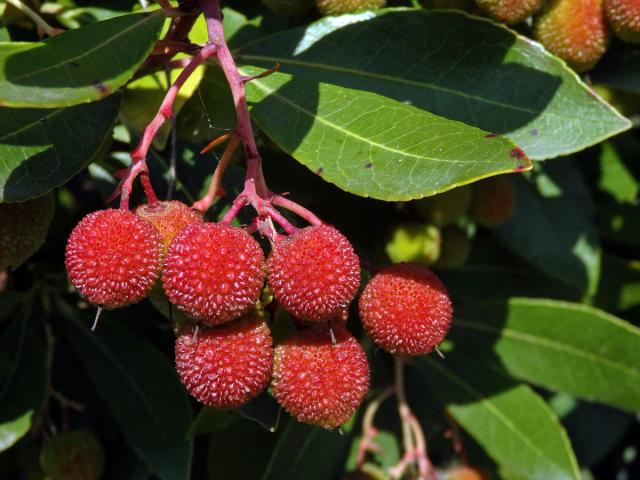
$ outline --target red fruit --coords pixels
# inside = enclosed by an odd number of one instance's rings
[[[163,201],[154,206],[148,205],[142,205],[137,208],[135,214],[150,222],[158,231],[163,242],[165,251],[178,232],[191,223],[202,223],[203,219],[202,214],[190,208],[180,201]]]
[[[332,226],[326,225],[319,225],[301,229],[276,245],[268,260],[268,283],[275,297],[288,312],[298,318],[314,321],[327,321],[344,310],[356,294],[360,281],[360,269],[358,257],[348,239]]]
[[[343,325],[333,325],[333,332],[337,343],[333,344],[328,325],[320,324],[296,332],[276,348],[272,388],[274,396],[283,408],[299,421],[330,429],[340,427],[354,414],[368,390],[369,380],[369,368],[365,352],[358,342]]]
[[[471,467],[463,466],[459,466],[451,469],[446,472],[445,480],[487,480],[488,478],[482,472]]]
[[[492,177],[474,184],[473,201],[470,210],[470,214],[472,219],[481,226],[488,228],[496,228],[506,223],[514,215],[517,205],[517,190],[512,180],[506,175]]]
[[[404,355],[422,355],[430,352],[445,338],[450,326],[453,313],[452,306],[447,290],[437,276],[427,268],[413,263],[400,263],[385,268],[375,275],[365,288],[359,302],[360,317],[364,327],[375,342],[388,352]]]
[[[69,237],[66,249],[66,267],[70,281],[83,297],[93,304],[100,305],[107,309],[113,309],[140,301],[147,296],[160,274],[162,243],[157,230],[148,222],[125,210],[106,209],[89,214],[76,226]]]
[[[550,52],[562,59],[578,72],[583,72],[592,68],[606,51],[608,40],[608,33],[602,6],[602,0],[552,0],[534,23],[533,28],[534,37]]]
[[[538,11],[542,6],[545,0],[476,0],[477,5],[483,10],[497,20],[509,24],[515,24],[523,21]]]
[[[610,26],[619,38],[628,42],[636,43],[640,43],[640,0],[604,0],[604,11]]]
[[[267,323],[254,313],[249,313],[240,319],[220,326],[200,328],[194,335],[193,327],[186,329],[177,337],[175,347],[176,367],[182,382],[192,396],[204,404],[220,409],[236,408],[261,393],[268,385],[272,370],[273,362],[272,338]]]
[[[212,325],[220,324],[237,318],[245,313],[258,301],[264,278],[264,255],[258,242],[242,229],[213,223],[193,224],[186,226],[172,241],[166,254],[163,276],[163,284],[165,292],[171,302],[190,316]]]

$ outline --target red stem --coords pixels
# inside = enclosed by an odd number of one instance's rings
[[[207,194],[200,200],[193,204],[193,208],[200,211],[205,212],[210,208],[216,198],[224,195],[224,190],[222,186],[222,181],[224,173],[240,141],[239,137],[235,134],[233,134],[219,162],[218,163],[213,175]]]

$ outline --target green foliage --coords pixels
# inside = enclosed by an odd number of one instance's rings
[[[311,2],[229,0],[224,9],[224,33],[241,75],[249,78],[277,65],[276,72],[246,81],[246,97],[268,186],[341,230],[351,240],[365,269],[363,284],[380,265],[392,261],[416,261],[432,265],[452,297],[455,316],[440,359],[435,354],[405,361],[407,400],[424,432],[438,479],[452,466],[468,463],[497,479],[633,478],[635,465],[623,457],[640,439],[635,413],[640,410],[640,146],[634,126],[640,113],[640,48],[615,41],[587,82],[529,38],[526,26],[514,31],[484,18],[440,7],[470,8],[468,1],[392,1],[393,8],[322,18]],[[83,429],[96,436],[106,452],[104,479],[353,479],[360,468],[381,479],[404,458],[406,418],[400,419],[393,358],[378,348],[361,329],[354,300],[347,325],[366,350],[372,374],[370,391],[361,408],[338,433],[297,423],[284,413],[268,390],[237,410],[219,411],[190,400],[174,369],[174,326],[181,316],[159,295],[162,316],[147,302],[102,314],[95,333],[87,330],[96,310],[71,291],[63,266],[66,237],[79,219],[107,203],[143,134],[153,117],[165,120],[146,157],[150,181],[160,198],[173,197],[191,205],[204,196],[227,143],[200,155],[207,143],[236,129],[240,116],[220,61],[207,60],[180,90],[170,112],[155,116],[169,86],[209,36],[203,15],[142,12],[134,0],[66,0],[38,5],[36,13],[52,26],[69,31],[40,39],[33,19],[11,6],[0,6],[0,201],[12,204],[44,196],[55,200],[56,211],[45,244],[12,273],[0,268],[0,477],[43,479],[38,459],[48,438]],[[475,223],[469,206],[476,181],[506,173],[518,192],[515,212],[504,225],[489,229]],[[246,149],[238,148],[230,157],[219,195],[206,215],[209,222],[221,219],[245,184]],[[276,344],[300,326],[264,291],[263,301]],[[157,40],[189,28],[177,43],[189,53],[157,55],[177,44]],[[234,219],[235,225],[261,228],[268,216],[253,224],[249,206]],[[379,433],[369,440],[367,407],[380,400],[373,422]],[[303,226],[303,218],[279,207],[285,222]],[[145,201],[136,181],[129,202],[132,208]],[[378,446],[359,459],[365,438]],[[29,209],[29,220],[45,220],[38,211]],[[413,465],[402,478],[418,478]],[[18,226],[5,221],[0,230]]]

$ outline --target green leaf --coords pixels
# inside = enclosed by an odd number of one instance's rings
[[[281,409],[274,397],[267,392],[263,393],[246,404],[236,409],[242,416],[259,424],[271,432],[275,432],[279,425],[281,414]]]
[[[599,280],[601,251],[597,231],[593,220],[594,214],[590,194],[574,164],[567,159],[560,161],[545,164],[545,168],[534,177],[535,184],[514,176],[517,193],[517,205],[515,213],[509,221],[495,231],[496,238],[508,249],[538,269],[586,294],[594,294]]]
[[[633,203],[636,199],[640,190],[640,182],[634,178],[633,174],[625,164],[623,159],[612,142],[605,142],[602,146],[601,154],[599,159],[601,175],[598,186],[600,190],[609,194],[619,203]]]
[[[275,73],[247,84],[248,99],[253,103],[251,112],[257,123],[278,146],[326,180],[351,193],[384,200],[408,200],[431,195],[496,174],[530,169],[530,162],[513,143],[462,123],[445,119],[414,107],[371,92],[355,90],[280,73]],[[243,75],[255,75],[263,70],[247,66],[239,68]]]
[[[550,389],[568,393],[584,399],[598,401],[632,411],[640,410],[640,329],[600,310],[583,305],[545,299],[514,298],[507,302],[468,305],[457,309],[452,339],[477,354],[491,357],[496,365],[501,364],[512,376]]]
[[[187,438],[191,438],[198,435],[207,434],[224,429],[238,421],[239,417],[230,411],[224,410],[219,410],[205,406],[200,411],[190,427],[186,435]]]
[[[618,311],[627,310],[640,305],[640,261],[629,261],[608,255],[604,255],[602,261],[602,269],[600,281],[597,292],[594,296],[594,304],[603,309],[610,311]]]
[[[342,435],[336,430],[330,431],[300,423],[294,420],[290,420],[287,426],[282,432],[268,464],[262,476],[262,480],[296,479],[315,480],[323,480],[336,477],[341,471],[342,462],[348,451],[350,440],[347,435]]]
[[[455,420],[473,437],[498,464],[523,478],[544,480],[579,479],[578,466],[566,434],[550,407],[527,385],[517,383],[503,373],[488,366],[478,356],[468,357],[455,350],[444,360],[431,357],[422,357],[417,365],[423,376],[433,386],[435,395],[439,397]]]
[[[69,106],[101,99],[117,90],[129,80],[150,52],[161,31],[165,18],[161,13],[150,14],[139,13],[120,16],[99,22],[49,38],[41,42],[28,43],[16,42],[0,44],[0,102],[3,106],[48,108]]]
[[[209,479],[214,480],[246,480],[260,479],[265,469],[277,439],[277,435],[268,431],[256,423],[247,420],[234,424],[223,430],[213,432],[209,445],[208,459]]]
[[[42,317],[31,310],[32,298],[22,296],[24,310],[7,310],[13,319],[4,331],[0,340],[0,423],[14,420],[29,410],[36,412],[40,410],[44,400],[46,381],[46,371],[45,346],[39,326],[42,321]],[[3,301],[6,294],[2,293]]]
[[[55,187],[63,184],[85,167],[110,138],[111,128],[117,116],[120,96],[113,95],[101,101],[67,108],[51,109],[20,109],[4,108],[0,109],[0,187],[0,202],[19,202],[40,196]]]
[[[131,447],[162,480],[182,480],[190,476],[193,442],[185,438],[191,424],[191,409],[188,397],[177,376],[175,369],[167,360],[166,356],[144,341],[133,336],[123,329],[102,320],[95,335],[73,318],[68,318],[64,326],[67,335],[99,394],[104,400]]]
[[[31,409],[19,417],[7,422],[0,424],[0,452],[8,449],[12,446],[26,434],[31,427],[31,422],[33,414]]]
[[[526,38],[490,21],[451,11],[386,10],[339,17],[327,17],[309,26],[276,34],[244,47],[240,53],[240,62],[268,68],[279,62],[284,73],[305,76],[316,81],[377,93],[443,117],[460,121],[490,132],[506,136],[521,147],[530,158],[538,160],[576,152],[629,128],[631,123],[598,97],[563,63]],[[373,126],[382,128],[380,120]]]

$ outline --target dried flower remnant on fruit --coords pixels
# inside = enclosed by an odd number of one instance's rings
[[[413,356],[427,354],[443,341],[449,330],[453,313],[452,304],[446,289],[438,277],[426,267],[411,263],[399,263],[383,269],[372,278],[365,288],[359,302],[360,318],[365,329],[374,342],[390,353]]]
[[[320,225],[303,228],[276,244],[268,259],[268,283],[275,297],[288,312],[298,318],[314,321],[327,321],[343,311],[355,296],[360,282],[360,270],[359,259],[348,239],[332,226],[326,225]]]
[[[175,346],[176,368],[183,383],[191,395],[204,404],[219,409],[235,408],[244,404],[262,392],[267,386],[271,377],[273,362],[273,351],[271,334],[267,323],[256,314],[252,312],[235,321],[217,326],[200,328],[195,333],[192,327],[186,328],[178,335]]]
[[[74,229],[68,239],[66,250],[66,266],[70,281],[83,297],[93,304],[102,306],[107,309],[112,309],[138,302],[147,296],[160,274],[162,243],[157,230],[147,221],[126,210],[107,209],[94,212],[84,217]]]
[[[162,277],[164,290],[171,302],[190,316],[211,325],[228,322],[246,313],[258,301],[264,281],[264,255],[258,242],[242,229],[213,223],[189,224],[171,242],[167,253]]]
[[[319,324],[296,332],[276,347],[272,387],[275,398],[283,408],[299,421],[331,429],[341,426],[354,414],[368,390],[369,380],[369,368],[365,352],[358,342],[342,324],[333,325],[334,344],[327,324]]]
[[[158,230],[163,243],[165,252],[172,240],[183,228],[192,223],[203,223],[203,217],[201,213],[190,208],[180,201],[163,201],[153,206],[147,204],[139,206],[134,213],[149,222]]]

